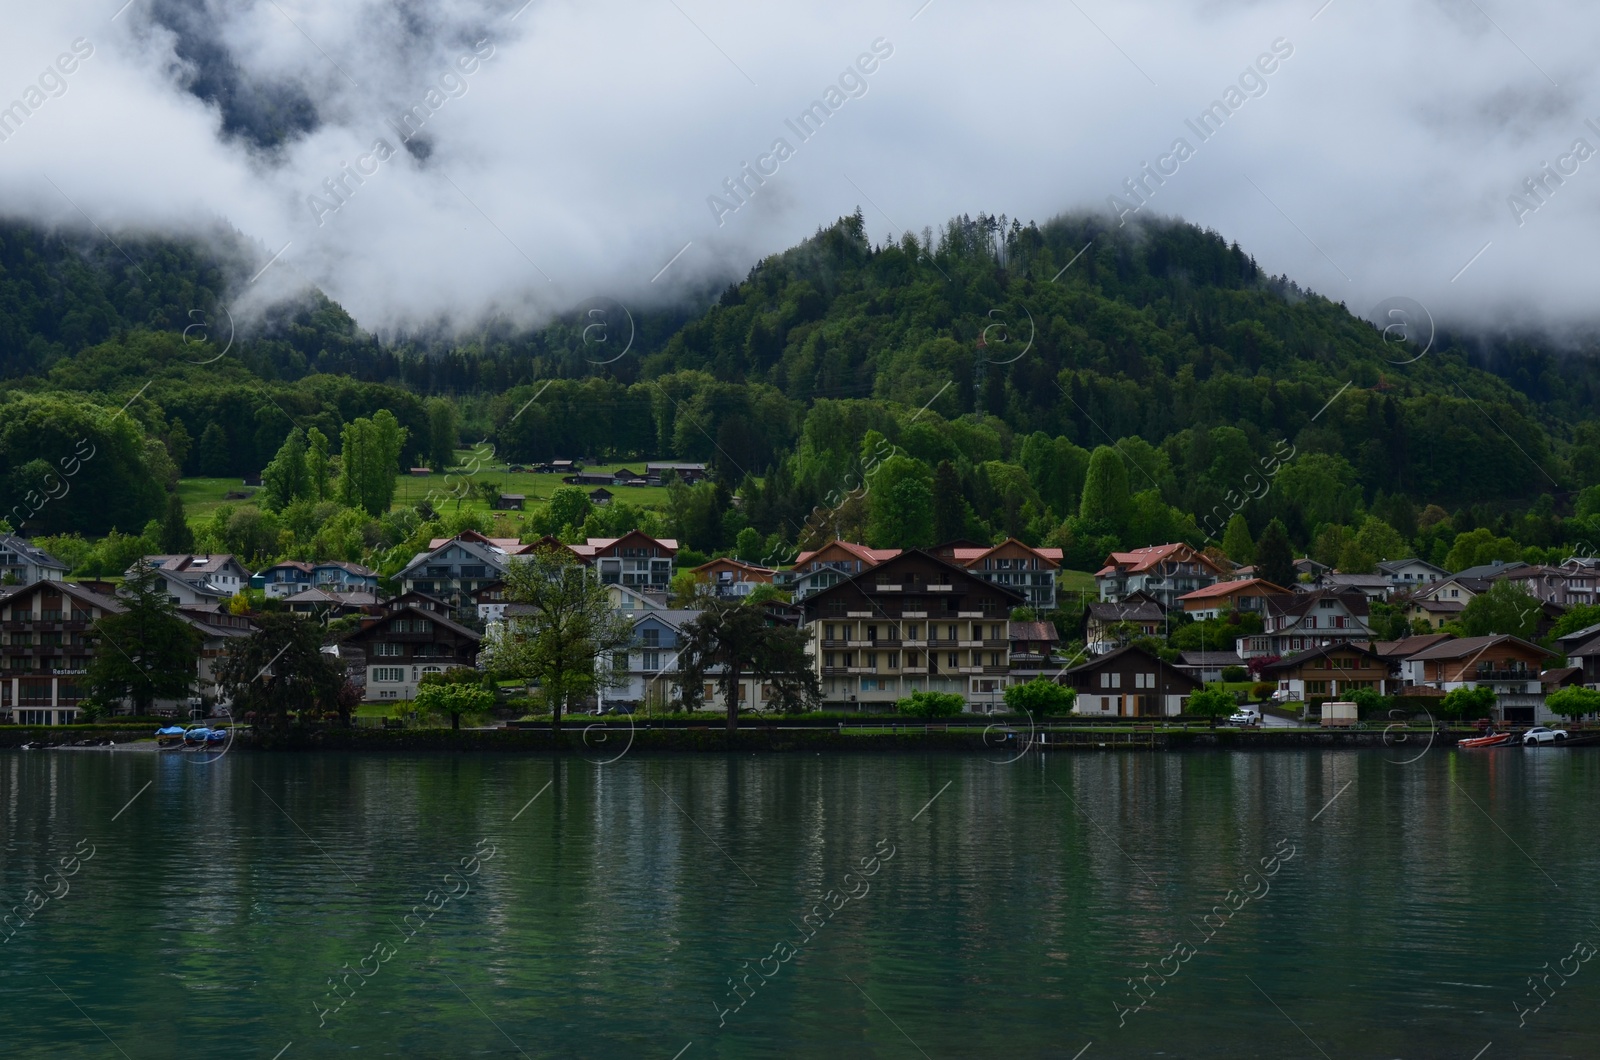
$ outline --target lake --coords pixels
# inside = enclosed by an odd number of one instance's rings
[[[0,1057],[152,1057],[904,1057],[1595,1057],[1600,966],[1586,967],[1600,942],[1595,807],[1600,800],[1600,755],[1580,749],[1431,751],[1410,762],[1415,746],[1363,751],[1031,754],[1026,756],[626,756],[605,764],[580,758],[232,754],[214,762],[136,751],[0,752],[0,899],[13,908],[0,944]]]

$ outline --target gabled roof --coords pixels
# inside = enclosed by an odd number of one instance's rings
[[[856,543],[835,539],[814,550],[799,553],[792,566],[798,568],[830,547],[836,546],[843,549],[869,566],[883,562],[900,554],[901,549],[875,549]]]
[[[1387,666],[1387,660],[1378,654],[1356,643],[1347,641],[1329,644],[1297,652],[1292,655],[1261,667],[1263,672],[1298,668],[1310,660],[1321,658],[1337,653],[1353,653],[1371,658]]]
[[[1546,657],[1553,657],[1557,654],[1539,645],[1511,635],[1496,634],[1486,636],[1459,638],[1442,642],[1410,656],[1410,660],[1450,660],[1470,657],[1495,647],[1512,644],[1523,647]]]
[[[1529,566],[1524,561],[1496,561],[1492,563],[1479,565],[1467,568],[1455,573],[1456,578],[1465,578],[1492,579],[1508,572]]]
[[[1179,653],[1179,665],[1193,666],[1203,668],[1233,665],[1245,665],[1245,660],[1232,651],[1189,651]]]
[[[717,569],[731,567],[739,571],[757,576],[764,575],[769,578],[776,573],[773,569],[746,562],[730,557],[720,557],[692,569],[692,573],[711,572]]]
[[[819,606],[822,600],[852,588],[870,601],[875,598],[866,590],[868,576],[875,577],[879,566],[896,563],[915,557],[921,557],[947,570],[950,577],[959,578],[980,592],[997,593],[1010,600],[1012,606],[1022,606],[1026,601],[1026,595],[1002,584],[991,583],[966,569],[932,553],[918,549],[909,549],[901,552],[878,565],[868,567],[806,598],[803,605],[809,609]]]
[[[1381,641],[1374,644],[1373,649],[1376,654],[1389,658],[1404,659],[1446,640],[1454,639],[1454,635],[1447,633],[1434,633],[1436,634],[1414,635],[1391,641]]]
[[[1404,559],[1378,562],[1378,568],[1380,572],[1390,574],[1395,573],[1406,567],[1417,566],[1423,566],[1442,575],[1449,574],[1447,570],[1430,562],[1417,557],[1413,557]]]
[[[438,545],[432,545],[428,551],[417,554],[399,574],[403,577],[417,567],[431,561],[447,548],[458,547],[499,571],[504,571],[508,557],[506,552],[493,545],[463,538],[442,539]]]
[[[317,570],[336,568],[349,574],[364,578],[372,578],[377,576],[377,572],[360,564],[347,561],[322,561],[312,564],[312,567]]]
[[[1582,667],[1569,666],[1545,670],[1540,675],[1541,683],[1546,686],[1560,686],[1576,678],[1582,679]]]
[[[1429,597],[1413,599],[1410,606],[1435,614],[1457,614],[1464,610],[1466,603],[1459,600],[1440,600]]]
[[[1087,675],[1105,668],[1112,663],[1131,653],[1143,657],[1136,661],[1147,662],[1163,669],[1171,676],[1195,689],[1202,687],[1202,683],[1191,675],[1156,656],[1140,645],[1130,644],[1099,656],[1093,657],[1089,661],[1063,671],[1060,676]],[[1126,693],[1131,690],[1123,689],[1118,691]]]
[[[957,545],[949,549],[950,556],[960,565],[971,567],[1007,546],[1017,546],[1050,561],[1059,566],[1063,559],[1063,550],[1057,547],[1047,548],[1030,546],[1014,538],[1009,538],[993,546],[975,546]],[[934,550],[936,554],[943,558],[943,550]]]
[[[655,538],[636,529],[616,538],[588,538],[584,543],[567,546],[575,554],[581,558],[592,558],[624,541],[636,538],[655,544],[675,554],[679,547],[676,539],[664,538]]]
[[[450,619],[443,614],[412,605],[407,605],[387,612],[379,620],[367,622],[341,639],[344,642],[375,638],[387,632],[387,623],[392,619],[408,613],[435,623],[444,628],[474,642],[481,642],[483,635]]]
[[[0,535],[0,548],[6,548],[18,554],[34,565],[64,571],[68,571],[69,567],[26,539],[16,535]]]
[[[1353,615],[1364,618],[1370,614],[1369,602],[1364,594],[1356,590],[1317,589],[1313,591],[1280,596],[1263,597],[1265,609],[1274,616],[1303,617],[1312,612],[1321,601],[1329,599],[1336,600]]]
[[[1114,552],[1109,555],[1104,566],[1095,576],[1105,576],[1116,573],[1142,573],[1160,564],[1181,556],[1185,562],[1193,561],[1204,565],[1220,575],[1222,571],[1210,558],[1183,542],[1149,546],[1126,552]]]
[[[1386,591],[1392,587],[1390,580],[1382,574],[1348,574],[1337,572],[1329,572],[1322,576],[1323,582],[1333,587],[1346,586],[1356,588],[1368,588],[1381,589]]]
[[[491,547],[508,554],[519,550],[523,547],[519,538],[492,538],[470,529],[452,538],[434,538],[429,541],[429,551],[436,551],[441,547],[452,542],[471,543]]]
[[[1109,622],[1127,621],[1134,622],[1161,622],[1166,614],[1159,606],[1150,601],[1141,599],[1116,602],[1093,602],[1088,605],[1088,614],[1094,618]]]
[[[203,580],[195,581],[186,578],[181,574],[172,570],[156,567],[153,571],[168,584],[179,586],[191,593],[220,600],[229,598],[232,594],[228,591]]]
[[[1264,579],[1252,577],[1244,580],[1220,581],[1185,594],[1179,597],[1179,601],[1196,600],[1194,601],[1228,597],[1250,590],[1274,594],[1289,595],[1291,591]]]
[[[1029,622],[1011,621],[1009,625],[1008,637],[1012,641],[1047,641],[1054,642],[1060,639],[1059,633],[1052,622]]]
[[[162,570],[185,575],[205,575],[218,573],[231,564],[244,571],[248,577],[249,572],[234,554],[182,554],[180,555],[151,555],[143,557],[143,562]]]
[[[11,604],[35,592],[48,591],[59,592],[78,602],[101,608],[111,613],[123,613],[127,608],[115,597],[93,592],[74,583],[61,581],[38,581],[25,586],[17,587],[3,598]]]

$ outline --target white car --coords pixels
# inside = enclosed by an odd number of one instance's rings
[[[1252,709],[1245,709],[1231,715],[1228,720],[1228,724],[1243,726],[1252,726],[1259,725],[1261,721],[1259,713]]]
[[[1523,746],[1532,746],[1540,744],[1565,741],[1568,737],[1568,731],[1560,729],[1553,729],[1543,726],[1536,726],[1524,732],[1522,738]]]

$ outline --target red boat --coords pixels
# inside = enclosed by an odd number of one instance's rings
[[[1458,741],[1457,748],[1475,748],[1499,746],[1511,740],[1511,733],[1490,733],[1480,737],[1466,738]]]

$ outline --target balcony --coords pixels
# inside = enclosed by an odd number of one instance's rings
[[[878,584],[874,587],[877,592],[898,592],[902,591],[902,584]]]
[[[957,668],[955,672],[963,674],[980,674],[985,672],[983,667],[979,666],[963,666]]]
[[[844,667],[822,667],[822,674],[825,676],[842,676],[851,671]]]
[[[850,648],[870,648],[875,646],[877,642],[864,639],[851,639],[846,641],[844,646]]]
[[[928,668],[924,666],[906,666],[901,668],[901,673],[906,674],[924,674],[928,673]]]
[[[875,612],[867,610],[861,611],[846,611],[846,618],[871,618],[875,617]]]
[[[1009,666],[986,666],[981,668],[982,673],[989,675],[1003,675],[1009,673]]]
[[[1538,674],[1534,671],[1511,669],[1512,670],[1484,669],[1480,668],[1473,677],[1478,680],[1505,681],[1529,681],[1537,679]]]
[[[909,648],[928,648],[929,642],[925,640],[911,639],[907,639],[901,642],[902,646]]]
[[[846,668],[847,673],[852,674],[874,674],[878,672],[875,667],[854,666]]]
[[[957,611],[957,617],[963,619],[982,619],[990,617],[981,611]]]
[[[927,618],[927,611],[906,610],[901,613],[901,617],[906,618]]]
[[[960,648],[979,648],[983,647],[985,642],[981,640],[968,640],[964,639],[956,642],[956,646]]]
[[[931,583],[925,586],[926,591],[933,592],[952,592],[954,588],[952,584],[935,584]]]

